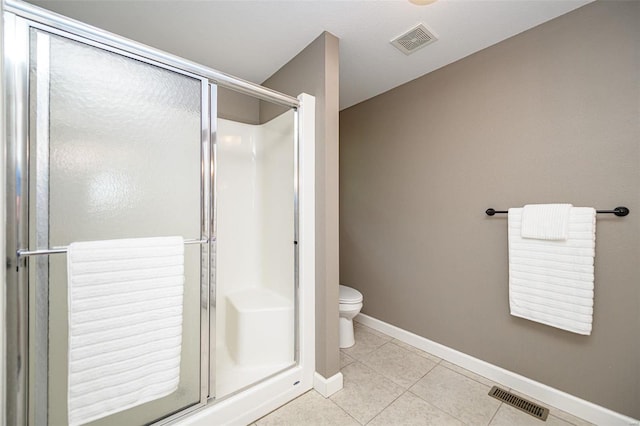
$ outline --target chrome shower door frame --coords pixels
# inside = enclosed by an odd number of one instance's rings
[[[29,152],[29,36],[31,28],[38,29],[200,80],[202,89],[201,140],[201,232],[200,239],[201,245],[200,380],[200,402],[182,411],[159,420],[158,424],[168,423],[204,407],[215,395],[209,391],[215,389],[215,351],[211,349],[215,328],[210,327],[210,308],[215,306],[215,283],[216,205],[215,188],[216,166],[217,85],[272,103],[294,109],[294,165],[295,275],[295,361],[300,363],[299,273],[299,187],[299,137],[298,108],[302,105],[298,99],[243,80],[62,16],[18,0],[5,0],[3,13],[5,60],[4,68],[5,90],[6,188],[6,360],[6,424],[28,424],[29,418],[29,357],[28,312],[29,302],[27,265],[29,254],[61,253],[65,250],[47,247],[31,247],[29,239],[29,156],[33,154]],[[30,242],[44,245],[45,241],[39,238]],[[46,409],[39,417],[47,415]]]
[[[5,409],[6,423],[20,425],[27,424],[28,382],[28,361],[27,357],[28,345],[28,285],[25,274],[19,273],[20,263],[17,253],[26,237],[28,239],[27,207],[23,201],[28,181],[25,172],[28,156],[26,141],[28,137],[28,76],[28,54],[29,50],[28,31],[23,21],[11,14],[5,13],[3,17],[5,53],[4,69],[5,83],[5,128],[6,150],[6,261],[6,315],[5,319],[6,335],[6,405]]]
[[[35,237],[29,237],[29,197],[30,161],[39,164],[45,163],[40,155],[47,155],[46,140],[42,152],[30,152],[29,70],[30,32],[32,28],[67,38],[199,80],[201,87],[201,149],[200,234],[194,242],[201,245],[200,318],[200,386],[198,403],[162,420],[167,421],[204,406],[208,401],[209,320],[210,254],[212,203],[214,187],[211,181],[213,160],[211,146],[210,100],[209,79],[118,47],[101,43],[42,23],[29,20],[12,13],[5,11],[5,43],[9,50],[5,64],[7,95],[6,115],[7,165],[7,182],[7,274],[6,278],[7,300],[7,359],[12,360],[7,365],[7,414],[7,424],[45,424],[47,417],[47,407],[37,403],[31,412],[29,406],[30,399],[29,378],[29,291],[28,257],[32,255],[62,253],[64,249],[49,249],[47,238],[41,238],[48,233],[48,219],[41,219],[42,213],[36,213],[37,228]],[[47,402],[47,379],[46,374],[36,380],[40,386],[34,399]],[[35,298],[40,301],[49,296],[47,286],[37,286]],[[37,175],[37,187],[48,187],[48,177]],[[46,256],[39,256],[32,260],[41,262],[44,268],[38,268],[38,275],[47,268]],[[46,362],[46,348],[38,348],[38,353],[44,352],[44,361],[38,358],[36,362]],[[47,321],[46,317],[38,319],[45,328]],[[37,244],[34,250],[30,244]]]

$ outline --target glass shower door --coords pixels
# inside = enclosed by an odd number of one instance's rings
[[[197,240],[206,235],[203,197],[207,188],[202,171],[203,141],[203,106],[208,103],[207,84],[201,79],[128,57],[118,53],[33,28],[30,34],[29,82],[30,108],[29,187],[29,248],[67,247],[71,242],[146,237],[175,236]],[[30,309],[29,412],[31,424],[67,425],[68,344],[67,266],[65,253],[30,257],[29,266]],[[185,245],[185,275],[179,384],[177,390],[169,395],[92,421],[90,425],[137,425],[150,423],[202,401],[201,364],[201,321],[207,314],[201,283],[209,275],[207,245]]]

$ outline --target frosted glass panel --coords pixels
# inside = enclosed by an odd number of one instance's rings
[[[176,235],[189,239],[199,239],[201,231],[201,81],[190,77],[74,41],[33,30],[32,34],[31,73],[32,88],[43,88],[42,79],[48,79],[48,93],[32,93],[31,116],[49,123],[49,134],[33,130],[31,151],[37,158],[32,161],[30,189],[36,199],[44,197],[49,209],[48,225],[30,217],[30,224],[40,224],[29,235],[46,232],[49,246],[64,246],[77,241]],[[143,425],[200,401],[200,246],[188,244],[185,248],[185,275],[180,383],[177,391],[168,396],[95,421],[92,425]],[[49,286],[48,403],[48,425],[67,425],[67,296],[66,259],[64,255],[52,255],[48,263],[48,282],[35,282],[39,286]],[[30,265],[30,276],[47,277],[33,270],[44,266],[33,261]],[[48,101],[48,108],[43,111],[41,99]]]
[[[200,210],[200,81],[131,59],[58,37],[51,37],[50,111],[51,223],[55,224],[69,213],[78,212],[72,227],[51,231],[51,245],[64,245],[79,238],[96,239],[178,234],[190,238],[199,238]]]

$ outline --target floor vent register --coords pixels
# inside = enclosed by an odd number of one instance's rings
[[[489,393],[489,395],[530,415],[543,421],[546,421],[549,411],[547,408],[543,407],[495,386],[493,386]]]

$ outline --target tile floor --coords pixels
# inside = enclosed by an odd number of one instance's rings
[[[353,347],[341,350],[341,368],[344,378],[344,388],[327,399],[312,390],[257,421],[253,424],[259,426],[276,425],[370,425],[374,426],[399,425],[425,425],[558,426],[583,426],[589,423],[552,407],[545,423],[487,395],[494,382],[365,326],[355,322],[356,343]]]

